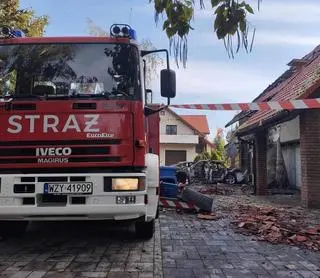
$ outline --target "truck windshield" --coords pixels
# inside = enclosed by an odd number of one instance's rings
[[[0,45],[0,88],[2,96],[23,97],[53,97],[102,96],[108,99],[119,99],[136,100],[141,99],[141,88],[139,66],[139,54],[136,47],[128,44],[94,43],[73,43],[71,44],[31,44],[9,45]]]

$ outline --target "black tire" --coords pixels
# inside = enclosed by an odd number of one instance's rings
[[[135,224],[135,228],[136,236],[139,238],[146,239],[150,239],[153,237],[155,228],[155,221],[153,220],[149,222],[136,222]]]
[[[18,237],[22,236],[25,232],[27,228],[28,224],[28,221],[0,221],[0,236],[7,238],[10,237]]]
[[[178,171],[176,174],[177,179],[178,183],[183,183],[185,184],[187,182],[188,176],[186,172],[182,171]]]
[[[159,217],[159,212],[160,210],[159,205],[158,203],[156,215],[156,219],[160,218]]]
[[[233,185],[237,183],[236,178],[236,176],[234,174],[230,173],[228,173],[225,178],[224,181],[225,183],[229,185]]]

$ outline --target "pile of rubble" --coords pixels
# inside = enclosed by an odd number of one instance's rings
[[[284,209],[268,207],[261,207],[250,205],[239,205],[238,209],[235,215],[235,219],[232,223],[237,231],[242,234],[249,235],[257,235],[258,240],[267,241],[273,243],[282,243],[304,247],[316,251],[320,251],[320,225],[313,227],[308,227],[304,220],[304,217],[302,213],[290,211]]]
[[[207,195],[221,195],[225,196],[232,195],[234,192],[234,187],[233,189],[230,185],[220,184],[219,183],[215,185],[209,185],[200,187],[198,190],[201,193]]]

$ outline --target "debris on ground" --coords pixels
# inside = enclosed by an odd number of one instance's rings
[[[210,220],[216,220],[224,218],[229,219],[236,232],[246,235],[255,236],[257,240],[266,241],[275,244],[286,244],[294,246],[303,247],[315,251],[320,251],[320,217],[319,210],[312,210],[301,207],[299,194],[283,194],[260,196],[251,195],[249,196],[242,193],[240,187],[221,184],[211,185],[204,184],[200,185],[187,186],[183,191],[192,192],[188,199],[193,201],[196,199],[203,202],[203,196],[215,199],[211,211],[205,210],[205,214],[201,210],[197,215],[197,219]],[[201,193],[199,197],[195,199],[195,191]]]
[[[222,195],[226,196],[231,195],[234,193],[234,187],[233,189],[230,185],[220,184],[219,183],[215,185],[206,185],[202,186],[197,190],[201,193],[207,195]]]
[[[249,235],[257,235],[258,240],[267,241],[273,243],[282,243],[306,247],[311,250],[318,251],[320,250],[320,225],[313,227],[308,227],[304,220],[304,216],[303,213],[289,211],[282,208],[266,207],[260,207],[252,205],[239,205],[236,213],[235,214],[235,219],[232,223],[237,231],[242,234]]]
[[[211,212],[213,213],[208,213],[202,212],[204,213],[199,213],[197,216],[198,219],[209,220],[217,220],[221,217],[218,217],[215,213]]]
[[[212,212],[213,204],[213,198],[209,196],[207,196],[196,190],[194,190],[190,188],[185,188],[179,197],[182,200],[188,203],[191,202],[197,207],[202,210],[208,212]]]

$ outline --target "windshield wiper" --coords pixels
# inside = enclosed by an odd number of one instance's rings
[[[127,97],[132,97],[129,94],[119,89],[112,89],[114,90],[106,91],[108,90],[104,91],[103,90],[103,94],[108,94],[106,95],[114,96],[121,95]]]
[[[15,99],[32,99],[41,100],[58,99],[62,100],[65,99],[84,98],[82,99],[95,98],[104,98],[108,100],[113,96],[120,95],[127,97],[131,97],[130,95],[123,91],[118,89],[113,89],[115,90],[108,91],[106,90],[98,94],[81,94],[61,95],[46,95],[42,96],[30,94],[14,94],[6,95],[2,98]]]
[[[127,97],[130,97],[130,95],[123,91],[119,89],[113,89],[110,93],[115,95],[120,94]]]
[[[101,97],[105,98],[109,100],[111,95],[112,96],[121,95],[126,97],[130,97],[130,95],[123,91],[121,90],[115,89],[110,91],[106,90],[101,92],[102,93],[96,94],[90,94],[86,95],[80,94],[73,94],[69,96],[72,98],[101,98]]]
[[[95,94],[72,94],[64,97],[69,98],[104,98],[109,99],[109,97],[107,93],[105,92],[101,92],[103,93]]]

